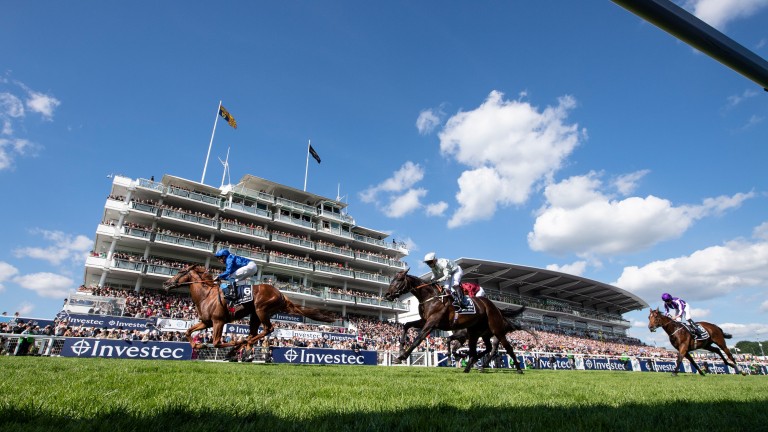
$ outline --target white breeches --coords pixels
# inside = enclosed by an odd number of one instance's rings
[[[246,266],[242,267],[235,271],[233,276],[235,280],[238,285],[243,281],[251,277],[256,274],[258,270],[258,266],[255,262],[251,261]]]
[[[452,286],[460,285],[463,274],[463,270],[458,265],[453,274],[443,282],[444,289],[448,290],[452,290]]]

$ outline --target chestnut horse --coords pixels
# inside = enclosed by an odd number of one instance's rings
[[[724,340],[729,339],[733,336],[724,332],[719,326],[699,320],[698,324],[706,330],[709,335],[707,339],[697,340],[693,336],[683,324],[661,313],[658,308],[650,310],[648,328],[652,332],[661,327],[669,336],[670,342],[678,352],[675,369],[671,374],[676,377],[683,358],[687,359],[695,370],[701,375],[705,375],[704,371],[699,367],[690,354],[695,349],[704,349],[718,354],[727,365],[732,367],[739,373],[739,368]],[[723,350],[731,361],[730,363],[723,354]]]
[[[332,322],[336,320],[331,313],[294,304],[272,285],[262,284],[253,286],[253,301],[236,308],[234,313],[229,310],[220,288],[206,268],[201,265],[191,264],[162,284],[166,291],[188,284],[192,300],[195,305],[200,321],[186,331],[186,336],[193,348],[201,348],[202,344],[195,344],[191,333],[213,327],[213,346],[217,348],[234,347],[228,355],[233,354],[239,346],[245,343],[250,345],[272,333],[275,326],[270,320],[273,315],[279,312],[298,314],[322,322]],[[250,314],[249,337],[242,341],[222,342],[222,332],[225,324],[244,317]],[[264,326],[261,333],[257,333],[260,325]]]
[[[399,363],[408,358],[412,352],[429,334],[433,329],[448,330],[466,329],[469,351],[468,367],[463,372],[469,372],[478,359],[477,342],[480,337],[493,335],[498,339],[513,361],[518,373],[524,373],[511,345],[505,337],[509,323],[505,317],[511,318],[520,314],[523,310],[502,312],[493,302],[484,297],[473,297],[476,312],[472,314],[457,314],[449,295],[443,291],[442,287],[435,283],[426,283],[414,276],[407,274],[409,268],[395,274],[384,297],[391,301],[408,292],[412,293],[419,301],[419,314],[422,319],[404,324],[403,334],[400,341],[401,351],[395,362]],[[408,330],[414,327],[421,328],[420,333],[406,349]]]

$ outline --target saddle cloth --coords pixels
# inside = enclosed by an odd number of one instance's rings
[[[244,303],[253,302],[253,291],[252,286],[248,285],[244,285],[242,286],[237,286],[238,293],[238,297],[235,304],[239,305]]]
[[[691,325],[687,324],[683,324],[686,328],[696,340],[704,340],[709,338],[710,336],[709,334],[704,327],[697,323],[696,327],[699,331],[701,335],[697,337],[696,334]]]
[[[476,313],[476,309],[474,301],[474,299],[468,296],[467,301],[467,305],[457,312],[460,315],[469,315],[474,314]]]

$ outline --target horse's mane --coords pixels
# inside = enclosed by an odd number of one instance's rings
[[[195,271],[204,281],[210,282],[214,279],[208,270],[208,269],[201,264],[191,264],[189,268],[191,271]]]

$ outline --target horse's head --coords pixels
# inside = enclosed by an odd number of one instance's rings
[[[655,332],[657,328],[664,324],[663,320],[664,316],[658,309],[652,309],[650,310],[648,327],[651,332]]]
[[[407,272],[410,270],[407,268],[399,272],[394,276],[384,297],[387,300],[392,301],[394,300],[403,294],[409,289]]]
[[[172,277],[163,283],[163,287],[166,292],[174,288],[176,288],[192,280],[192,273],[196,271],[197,264],[191,264],[185,268],[180,271]]]

